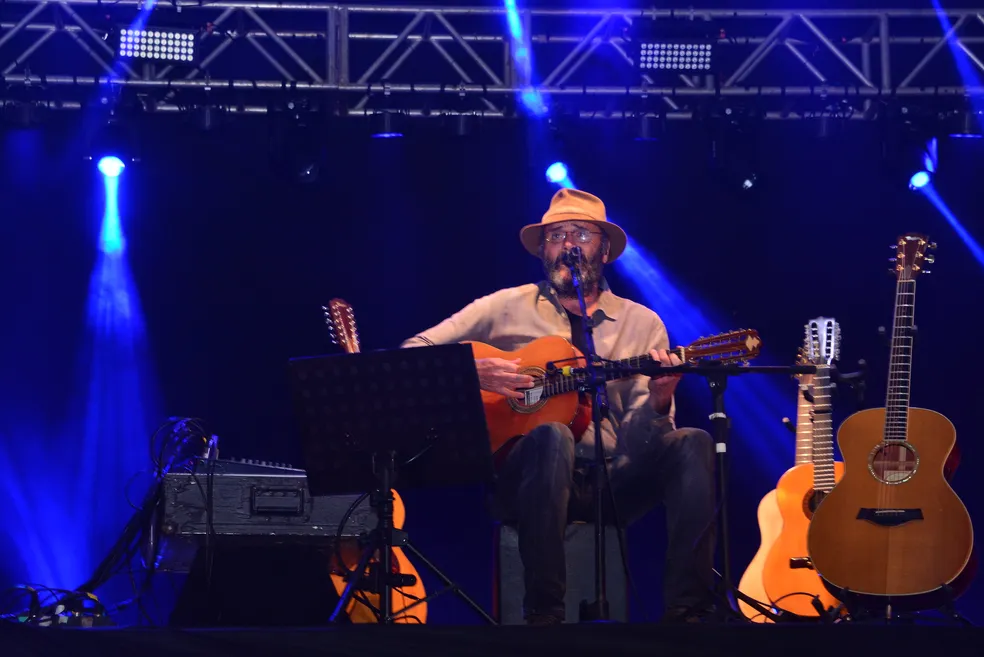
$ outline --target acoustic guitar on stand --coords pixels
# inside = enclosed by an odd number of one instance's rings
[[[571,372],[572,368],[585,368],[585,356],[564,337],[546,336],[535,340],[519,350],[507,352],[480,342],[471,342],[475,359],[490,358],[519,359],[519,373],[531,376],[534,381],[533,387],[523,391],[526,398],[521,400],[486,391],[481,391],[493,453],[498,451],[534,428],[549,421],[569,425],[577,441],[591,423],[591,398],[581,391],[587,375]],[[743,329],[697,340],[688,346],[671,350],[685,363],[714,360],[723,363],[746,362],[760,353],[762,342],[756,330]],[[624,377],[617,367],[637,367],[653,359],[648,354],[607,362],[606,382]]]
[[[806,328],[806,361],[817,368],[808,391],[812,398],[812,441],[809,461],[794,466],[781,477],[776,486],[776,499],[782,520],[782,529],[769,550],[762,573],[767,598],[776,609],[803,617],[817,617],[831,608],[839,606],[838,600],[828,591],[810,563],[807,542],[808,532],[813,515],[844,474],[844,463],[835,462],[831,396],[831,367],[839,356],[840,328],[835,320],[821,317],[810,321]]]
[[[426,591],[419,574],[400,547],[392,547],[392,573],[413,576],[415,584],[392,590],[391,606],[394,624],[425,624],[427,617],[427,603],[416,604],[404,613],[405,608],[426,597]],[[353,308],[342,299],[333,299],[323,309],[332,341],[348,353],[359,353],[360,346]],[[362,552],[361,546],[352,541],[339,541],[332,563],[331,579],[337,594],[341,596],[359,563]],[[380,622],[376,610],[380,604],[380,592],[361,590],[355,592],[345,611],[352,623],[360,624]],[[393,500],[393,521],[395,529],[402,529],[406,518],[405,505],[396,490],[392,490]],[[367,566],[367,572],[380,567],[379,557],[376,553]],[[374,578],[367,576],[362,578],[360,582],[372,582]]]
[[[955,428],[943,414],[910,406],[910,394],[916,279],[935,258],[925,252],[934,248],[922,234],[906,234],[897,239],[894,271],[897,281],[886,403],[885,407],[860,411],[847,418],[839,429],[838,442],[847,469],[843,478],[816,511],[809,530],[808,543],[811,561],[829,589],[850,607],[875,610],[922,610],[945,606],[964,591],[970,580],[963,575],[973,568],[973,526],[965,506],[947,482],[944,470],[956,440]]]
[[[738,589],[742,593],[754,600],[764,603],[768,600],[764,585],[763,572],[766,560],[773,545],[782,531],[783,521],[777,498],[777,491],[773,488],[762,498],[757,508],[757,517],[760,534],[760,545],[741,578]],[[796,391],[797,409],[795,425],[787,418],[783,418],[783,422],[795,435],[795,447],[794,466],[812,463],[812,453],[813,431],[812,424],[813,402],[809,389],[813,379],[813,374],[798,374],[793,376],[797,382]],[[772,619],[738,598],[739,611],[752,622],[773,623]],[[807,365],[808,336],[799,352],[797,365]]]

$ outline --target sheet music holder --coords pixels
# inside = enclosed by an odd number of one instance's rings
[[[382,574],[390,573],[390,552],[382,546],[406,548],[491,624],[496,622],[415,548],[405,532],[393,529],[392,488],[403,490],[491,483],[494,475],[490,440],[473,353],[469,344],[445,345],[290,359],[289,368],[309,490],[313,497],[373,491],[379,522],[333,617],[345,608],[359,582],[370,554],[379,549]],[[387,581],[381,589],[381,622],[392,622],[391,595],[393,581]]]

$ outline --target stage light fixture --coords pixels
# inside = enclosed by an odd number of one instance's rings
[[[663,70],[689,72],[711,71],[712,48],[710,44],[701,44],[662,42],[649,43],[645,42],[640,44],[640,50],[639,65],[642,70]]]
[[[982,128],[984,128],[984,111],[968,108],[968,109],[956,111],[948,114],[944,117],[944,121],[949,129],[949,136],[955,138],[971,138],[978,139],[982,138]]]
[[[99,170],[104,176],[112,178],[119,177],[122,172],[125,168],[124,162],[119,158],[115,156],[104,156],[98,161],[97,166]]]
[[[562,162],[557,161],[547,167],[545,174],[547,181],[551,183],[557,184],[561,183],[569,177],[567,166]]]
[[[116,55],[124,59],[145,60],[163,62],[177,62],[190,63],[194,61],[196,48],[196,36],[194,32],[185,30],[161,29],[156,28],[138,29],[127,28],[119,31]]]
[[[664,71],[676,73],[702,74],[711,72],[714,64],[715,41],[710,22],[687,19],[671,18],[667,20],[652,20],[639,22],[635,31],[637,68],[643,73],[650,73]]]
[[[381,111],[370,115],[370,130],[372,138],[400,138],[404,136],[402,128],[402,114],[392,111]]]

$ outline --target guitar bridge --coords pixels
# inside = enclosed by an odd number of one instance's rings
[[[794,557],[789,559],[790,563],[789,565],[791,569],[807,569],[814,570],[811,558],[807,557]]]
[[[918,508],[910,509],[904,509],[900,508],[892,509],[870,508],[861,508],[858,513],[856,519],[863,520],[885,527],[892,527],[901,525],[911,521],[922,520],[923,518],[922,510]]]

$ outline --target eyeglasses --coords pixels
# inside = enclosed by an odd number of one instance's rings
[[[545,233],[545,241],[552,243],[563,243],[569,235],[573,241],[584,243],[590,242],[594,237],[602,233],[583,229],[578,229],[569,231],[553,231]]]

